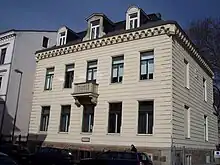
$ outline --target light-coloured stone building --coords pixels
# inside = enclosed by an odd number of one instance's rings
[[[213,114],[212,104],[213,100],[213,73],[209,66],[199,54],[192,43],[176,21],[164,21],[159,14],[147,14],[139,8],[132,6],[127,11],[125,21],[114,23],[103,14],[99,13],[92,14],[88,19],[88,28],[85,32],[76,33],[65,27],[59,29],[57,37],[57,46],[36,52],[37,63],[36,76],[34,87],[33,105],[29,130],[30,142],[57,147],[71,148],[78,151],[79,157],[88,157],[92,151],[101,151],[102,149],[121,150],[128,149],[132,143],[141,151],[148,153],[156,164],[203,164],[212,162],[213,156],[212,152],[217,142],[217,118]]]

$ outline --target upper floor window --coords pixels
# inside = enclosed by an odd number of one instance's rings
[[[153,108],[154,110],[153,105],[154,105],[153,101],[142,101],[140,102],[139,103],[138,120],[138,134],[152,134],[153,132],[153,113],[154,115]]]
[[[138,26],[138,13],[132,13],[134,14],[129,14],[129,23],[130,29],[137,28]]]
[[[96,82],[97,68],[97,60],[93,60],[95,61],[89,61],[87,64],[87,82]]]
[[[54,68],[48,68],[46,72],[45,85],[45,90],[52,90],[52,85],[54,74]]]
[[[189,89],[189,65],[188,60],[187,62],[184,58],[184,81],[185,87]]]
[[[112,60],[112,75],[111,82],[114,83],[122,82],[123,76],[124,60],[124,56],[121,56],[117,57],[113,57]]]
[[[66,33],[65,32],[61,32],[60,34],[59,41],[59,45],[64,45],[66,42]]]
[[[3,48],[2,50],[1,48],[0,55],[1,55],[0,58],[0,65],[4,64],[5,60],[5,56],[6,54],[7,48]]]
[[[42,107],[41,116],[40,127],[40,131],[47,131],[48,129],[49,122],[50,110],[50,106],[44,106]]]
[[[65,80],[64,84],[64,88],[72,88],[72,84],[74,79],[74,64],[68,64],[70,65],[66,65]]]
[[[96,20],[91,22],[90,37],[91,39],[95,39],[99,37],[100,25],[100,20]]]
[[[140,79],[142,80],[149,79],[153,79],[154,67],[154,52],[152,51],[148,51],[150,52],[145,52],[141,53],[141,59],[140,64],[141,62],[140,66],[141,64],[140,71]]]
[[[203,78],[203,93],[204,101],[207,101],[207,82],[205,78]]]
[[[49,38],[44,36],[43,39],[42,47],[47,48],[48,46],[48,44]]]

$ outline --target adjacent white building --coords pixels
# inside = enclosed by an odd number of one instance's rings
[[[30,143],[47,145],[57,147],[70,148],[76,151],[74,155],[83,158],[103,149],[120,150],[128,149],[133,143],[139,151],[148,153],[156,164],[160,165],[177,164],[204,164],[212,162],[213,150],[218,141],[217,126],[217,118],[213,113],[213,72],[196,50],[194,46],[176,21],[163,21],[159,14],[147,14],[139,8],[133,6],[128,9],[124,21],[114,23],[101,13],[94,13],[87,19],[88,27],[86,31],[76,33],[65,27],[59,28],[57,36],[57,46],[36,52],[37,62],[36,77],[34,87],[33,103],[29,130],[30,136]]]
[[[50,47],[56,44],[56,31],[26,30],[10,30],[5,32],[0,33],[0,131],[4,137],[13,135],[13,129],[15,135],[27,136],[28,131],[29,119],[31,110],[32,100],[32,93],[33,83],[35,75],[36,64],[35,55],[36,50],[45,48]],[[19,87],[20,89],[20,95],[19,92]]]

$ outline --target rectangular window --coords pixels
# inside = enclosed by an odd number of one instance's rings
[[[190,155],[186,155],[186,160],[185,164],[188,165],[192,165],[192,156]]]
[[[45,90],[52,90],[52,85],[54,74],[54,68],[48,68],[46,72],[45,85]]]
[[[184,81],[185,87],[189,89],[189,65],[188,60],[187,62],[184,58]]]
[[[0,90],[2,88],[2,84],[3,76],[0,75]]]
[[[85,105],[83,111],[83,119],[82,128],[82,132],[87,132],[92,133],[93,129],[94,119],[94,106],[92,105]]]
[[[0,54],[1,52],[0,61],[0,65],[4,64],[5,60],[5,57],[7,49],[8,48],[5,48],[1,49],[1,50]]]
[[[150,52],[145,52],[141,53],[140,62],[140,79],[142,80],[149,79],[153,79],[154,67],[154,52],[152,51],[148,51]]]
[[[123,78],[124,62],[124,56],[120,56],[118,57],[113,57],[112,60],[112,75],[111,82],[113,83],[117,83],[122,82]]]
[[[48,129],[49,122],[50,110],[50,106],[46,106],[42,107],[41,115],[40,130],[41,131],[47,131]]]
[[[42,47],[47,48],[48,46],[48,44],[49,38],[44,36],[43,39]]]
[[[130,14],[129,17],[129,21],[130,29],[137,28],[138,26],[138,14],[136,13],[132,13],[134,14]]]
[[[208,118],[205,114],[204,116],[204,133],[205,141],[208,141]]]
[[[93,61],[89,61],[87,64],[87,82],[96,82],[97,68],[97,60]]]
[[[139,103],[138,120],[138,134],[152,134],[153,132],[153,119],[154,121],[153,117],[154,113],[153,111],[154,107],[154,102],[152,101],[140,101]]]
[[[68,64],[70,65],[66,65],[65,77],[64,88],[72,88],[72,84],[74,79],[74,64]]]
[[[60,132],[67,132],[69,131],[70,117],[71,105],[63,105],[65,106],[61,106],[61,110],[60,123]]]
[[[185,136],[186,138],[190,138],[190,108],[189,107],[185,105],[184,108],[184,120],[185,132]]]
[[[66,42],[66,34],[67,33],[64,32],[60,33],[59,41],[59,45],[64,45]]]
[[[95,39],[99,37],[100,25],[100,20],[96,20],[91,22],[90,37],[91,39]]]
[[[108,133],[120,133],[121,131],[121,127],[122,111],[122,104],[121,102],[119,103],[110,103],[109,106],[109,112],[108,127]]]
[[[205,78],[203,78],[203,93],[204,101],[207,101],[207,82]]]

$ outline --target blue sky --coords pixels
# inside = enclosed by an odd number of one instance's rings
[[[127,9],[131,4],[136,5],[141,8],[147,13],[155,13],[159,12],[162,14],[162,18],[166,20],[174,20],[178,21],[183,28],[187,28],[191,20],[199,19],[205,17],[216,17],[220,16],[220,12],[219,8],[220,4],[220,0],[107,0],[39,0],[1,0],[0,11],[0,31],[14,28],[15,29],[36,29],[57,30],[60,26],[65,25],[69,27],[73,30],[77,32],[85,29],[87,25],[85,20],[88,16],[94,12],[102,12],[106,14],[112,21],[119,21],[125,19],[125,13]]]

